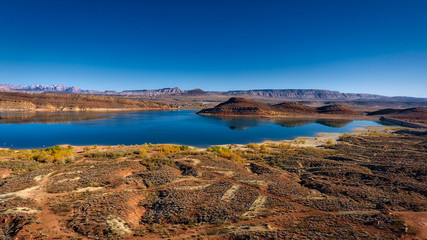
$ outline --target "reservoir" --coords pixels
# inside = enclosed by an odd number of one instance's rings
[[[285,140],[303,136],[314,136],[320,132],[336,132],[340,133],[349,132],[356,127],[367,126],[379,126],[388,124],[384,122],[367,120],[335,120],[313,119],[284,119],[276,120],[256,118],[228,117],[223,118],[197,115],[195,111],[148,111],[144,112],[94,113],[65,112],[57,113],[26,113],[0,114],[0,147],[17,149],[28,148],[43,148],[61,144],[80,145],[116,145],[121,144],[128,145],[150,143],[154,144],[163,143],[169,143],[203,147],[224,144],[238,144],[257,143],[266,140]]]

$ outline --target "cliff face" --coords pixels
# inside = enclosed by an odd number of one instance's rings
[[[344,105],[329,105],[317,108],[298,103],[292,102],[286,102],[274,105],[271,105],[254,101],[249,99],[243,98],[232,97],[227,101],[216,106],[212,108],[206,109],[201,110],[198,114],[214,115],[279,115],[306,114],[308,115],[313,114],[325,114],[348,115],[361,115],[349,107]]]
[[[228,94],[238,96],[259,96],[277,98],[291,99],[324,100],[345,100],[368,99],[377,99],[386,98],[383,96],[371,94],[347,93],[343,93],[336,91],[325,90],[309,89],[287,89],[279,90],[271,89],[269,90],[259,90],[237,91],[230,91],[225,93]]]

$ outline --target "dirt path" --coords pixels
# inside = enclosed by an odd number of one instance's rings
[[[427,212],[393,212],[393,215],[399,215],[405,222],[408,226],[413,228],[417,234],[417,236],[421,238],[422,239],[427,239]],[[408,238],[402,238],[405,239],[410,239]]]
[[[28,198],[34,200],[40,210],[36,216],[36,223],[24,226],[23,231],[20,232],[25,235],[25,232],[35,233],[42,236],[46,236],[50,239],[54,238],[63,239],[67,236],[85,239],[86,238],[67,228],[63,225],[67,218],[54,213],[49,206],[50,201],[50,197],[70,194],[70,192],[66,193],[53,194],[46,192],[46,187],[52,175],[59,173],[72,166],[80,163],[83,160],[81,160],[51,172],[43,176],[34,177],[38,185],[17,192],[4,194],[0,198],[4,197],[4,195],[10,194],[10,197],[17,197]],[[35,237],[38,235],[34,235],[30,237]]]

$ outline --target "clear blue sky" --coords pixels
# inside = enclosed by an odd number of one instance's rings
[[[242,1],[224,0],[138,0],[132,1],[80,0],[1,0],[0,5],[0,83],[28,85],[33,84],[60,84],[76,86],[86,89],[113,90],[158,88],[179,86],[184,89],[201,88],[207,90],[259,89],[280,88],[309,88],[339,90],[345,92],[360,92],[375,93],[393,96],[399,95],[427,97],[427,0],[357,0],[352,1],[334,0],[276,0]]]

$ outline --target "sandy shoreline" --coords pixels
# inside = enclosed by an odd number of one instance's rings
[[[282,143],[289,144],[293,147],[320,147],[329,144],[336,144],[340,137],[345,134],[349,136],[355,136],[368,134],[373,133],[387,133],[403,129],[407,129],[399,126],[362,126],[352,129],[351,132],[345,133],[334,133],[320,132],[316,134],[316,137],[297,137],[293,139],[287,140],[266,140],[262,142],[254,143],[255,144],[278,144]],[[230,146],[241,149],[246,148],[247,144],[224,144],[220,146],[226,147]]]

